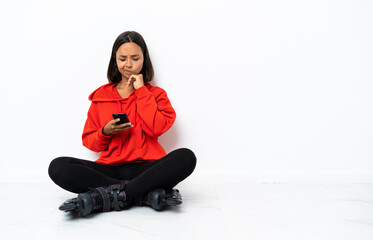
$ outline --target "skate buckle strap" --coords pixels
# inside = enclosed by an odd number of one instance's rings
[[[110,198],[108,194],[105,190],[105,189],[101,187],[97,187],[99,188],[96,188],[101,195],[103,200],[103,210],[101,211],[106,212],[110,211]]]
[[[112,204],[115,211],[119,211],[126,206],[123,205],[126,199],[126,195],[124,191],[120,192],[120,187],[115,186],[115,187],[112,188],[110,193],[113,197],[113,201]]]

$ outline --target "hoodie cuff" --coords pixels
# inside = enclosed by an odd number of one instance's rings
[[[139,88],[135,91],[135,95],[138,96],[144,95],[151,94],[151,93],[147,88],[145,85]]]
[[[111,138],[112,135],[106,136],[103,134],[103,128],[100,128],[97,132],[98,139],[102,142],[108,142]]]

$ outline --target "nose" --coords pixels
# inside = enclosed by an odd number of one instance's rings
[[[125,66],[130,68],[131,66],[132,68],[132,61],[130,60],[126,60],[125,65]]]

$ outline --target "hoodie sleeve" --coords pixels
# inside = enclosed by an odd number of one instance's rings
[[[135,93],[137,97],[136,101],[138,114],[142,122],[142,127],[144,132],[148,135],[152,137],[158,137],[168,130],[174,122],[176,117],[176,114],[168,98],[166,93],[163,89],[156,87],[154,91],[150,92],[146,86],[144,86],[138,89],[137,89]]]
[[[111,136],[107,136],[103,135],[102,130],[103,127],[99,126],[99,121],[97,111],[97,103],[92,102],[89,110],[87,115],[87,119],[85,123],[83,132],[82,137],[83,145],[89,149],[93,151],[98,152],[105,150],[108,146],[111,140]]]

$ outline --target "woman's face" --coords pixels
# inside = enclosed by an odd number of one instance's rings
[[[143,54],[141,49],[140,46],[135,43],[131,42],[127,42],[127,43],[122,44],[118,49],[116,53],[116,61],[118,68],[119,72],[122,74],[122,78],[128,79],[132,74],[136,75],[139,74],[142,69],[144,60]]]

